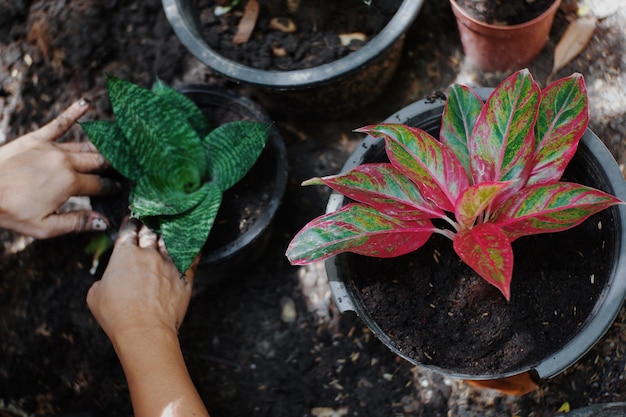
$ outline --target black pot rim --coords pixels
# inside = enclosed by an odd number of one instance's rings
[[[202,62],[217,72],[228,78],[254,85],[282,90],[311,87],[322,85],[345,76],[360,69],[388,48],[405,33],[417,15],[424,0],[403,0],[398,10],[381,32],[358,50],[338,60],[312,68],[288,71],[267,71],[246,66],[226,58],[209,47],[203,39],[200,29],[200,24],[193,10],[189,0],[162,0],[162,5],[166,16],[174,31],[188,50]]]
[[[256,240],[269,226],[273,220],[281,204],[287,184],[288,170],[286,148],[282,137],[274,124],[270,133],[266,147],[270,149],[275,156],[277,164],[274,180],[275,185],[267,207],[248,230],[233,241],[210,252],[204,253],[198,267],[206,267],[216,262],[221,262],[234,256],[241,250]],[[248,98],[232,91],[221,87],[203,84],[188,84],[177,87],[177,90],[184,94],[210,94],[232,102],[236,102],[254,114],[257,121],[272,124],[272,120],[266,112],[259,105]]]
[[[457,373],[432,365],[419,363],[408,357],[386,341],[387,336],[362,307],[347,284],[337,275],[340,269],[341,255],[328,259],[325,263],[331,291],[336,304],[341,312],[350,311],[356,312],[382,341],[395,353],[410,362],[456,378],[471,380],[487,380],[503,378],[528,372],[539,382],[554,377],[572,365],[588,352],[609,329],[619,312],[626,295],[626,258],[620,255],[626,254],[626,205],[622,204],[611,208],[617,211],[617,227],[615,232],[614,253],[616,262],[611,271],[607,286],[600,296],[593,311],[577,334],[558,351],[535,364],[513,371],[489,375],[477,375]],[[616,161],[606,146],[591,130],[587,129],[580,142],[597,160],[598,168],[611,188],[610,193],[626,202],[626,182]],[[410,104],[383,121],[390,123],[405,123],[419,116],[429,120],[440,119],[445,101],[424,99]],[[383,140],[367,135],[342,167],[342,173],[361,163],[368,149]],[[328,201],[326,213],[335,211],[343,206],[344,196],[333,191]],[[487,99],[493,88],[479,88],[475,89],[482,99]]]

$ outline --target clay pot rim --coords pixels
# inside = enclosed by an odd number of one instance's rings
[[[555,0],[551,6],[538,16],[528,21],[522,23],[511,25],[497,25],[484,22],[475,18],[469,14],[458,4],[456,0],[449,0],[452,6],[453,11],[458,18],[462,19],[463,24],[474,29],[481,28],[505,32],[519,30],[534,25],[538,21],[543,20],[548,15],[555,13],[561,5],[561,0]]]
[[[209,47],[203,39],[199,29],[199,22],[187,0],[162,0],[162,5],[166,16],[170,24],[179,38],[189,51],[205,64],[227,78],[235,79],[249,84],[280,89],[290,89],[317,86],[328,83],[360,70],[394,44],[397,40],[401,38],[416,17],[422,5],[424,0],[403,0],[395,14],[383,29],[362,47],[346,56],[332,62],[311,68],[287,71],[271,71],[258,69],[246,66],[226,58]]]

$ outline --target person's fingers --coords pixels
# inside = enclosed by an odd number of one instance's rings
[[[50,122],[36,131],[32,132],[32,137],[38,140],[53,141],[60,137],[83,115],[84,115],[89,108],[89,103],[86,99],[82,99],[75,102],[60,115]]]
[[[53,237],[68,233],[74,232],[78,233],[92,231],[105,231],[109,226],[108,220],[99,213],[91,210],[78,210],[64,213],[51,215],[45,218],[39,230],[34,233],[36,238],[46,238]]]
[[[67,155],[70,162],[76,171],[85,173],[103,169],[109,166],[108,162],[106,160],[101,154],[92,152],[85,153],[77,152],[68,152]]]
[[[86,296],[86,300],[88,307],[92,313],[93,313],[92,309],[95,304],[95,298],[97,293],[98,295],[99,288],[101,285],[101,280],[98,280],[93,283],[89,289]]]
[[[192,288],[196,270],[198,266],[201,255],[200,252],[194,260],[191,265],[184,274],[181,275],[180,278],[183,283],[190,292]]]
[[[72,194],[75,195],[86,196],[107,195],[115,193],[122,189],[121,183],[110,178],[104,177],[94,174],[76,174],[76,184]]]
[[[136,219],[130,219],[127,216],[120,227],[116,243],[116,245],[131,245],[136,246],[138,243],[138,232],[142,224]]]
[[[195,273],[198,267],[202,255],[201,251],[196,257],[192,263],[192,264],[186,272],[185,274],[189,282],[189,283],[193,283],[193,280],[195,276]]]
[[[57,142],[56,145],[62,149],[68,152],[85,153],[99,153],[98,149],[95,146],[92,142],[86,141],[81,142],[62,142],[64,143]]]
[[[150,248],[157,249],[157,234],[144,225],[138,232],[138,239],[139,247],[144,248]]]
[[[159,236],[157,244],[158,245],[158,249],[162,257],[168,261],[168,262],[172,262],[172,260],[168,252],[163,239],[162,236]]]

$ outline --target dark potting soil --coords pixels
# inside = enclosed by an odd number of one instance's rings
[[[248,41],[240,44],[232,43],[245,7],[245,1],[228,14],[217,16],[213,13],[217,2],[210,0],[200,0],[197,7],[202,25],[202,33],[209,46],[225,57],[250,67],[266,70],[270,69],[284,71],[315,67],[339,59],[358,49],[379,32],[388,22],[401,4],[401,0],[376,0],[367,5],[364,0],[316,1],[288,2],[284,0],[259,0],[259,15],[252,34]],[[275,18],[290,19],[295,25],[295,32],[286,32],[271,28],[270,21]],[[342,45],[339,34],[361,33],[365,35],[365,40],[353,40],[346,45]],[[300,3],[295,12],[287,12],[286,3]]]
[[[371,316],[391,339],[396,348],[417,362],[442,368],[452,372],[474,375],[494,375],[532,365],[554,352],[582,326],[598,298],[609,267],[610,254],[604,248],[612,227],[610,215],[603,211],[575,228],[563,232],[522,237],[513,243],[515,262],[511,291],[511,299],[508,303],[498,290],[476,275],[453,251],[451,241],[439,235],[433,236],[425,246],[401,258],[385,260],[363,257],[351,263],[355,283]]]
[[[511,25],[523,23],[531,20],[537,17],[547,10],[556,0],[457,0],[457,3],[473,17],[479,20],[490,24],[501,25]]]

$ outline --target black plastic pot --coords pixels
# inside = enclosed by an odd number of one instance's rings
[[[275,125],[272,125],[266,146],[258,160],[245,177],[224,193],[223,200],[201,257],[196,274],[196,281],[207,283],[216,283],[229,276],[233,276],[252,266],[260,257],[270,238],[272,222],[282,201],[288,178],[288,171],[286,150],[282,136]],[[218,126],[227,122],[238,120],[247,120],[273,123],[264,109],[256,103],[227,89],[205,85],[186,85],[177,89],[194,101],[204,112],[212,126]],[[113,238],[127,211],[128,191],[119,195],[106,198],[91,198],[92,205],[95,209],[104,213],[112,222]],[[247,218],[239,202],[253,200],[257,203],[254,217]],[[234,219],[238,219],[236,225],[230,225]]]
[[[522,376],[538,384],[557,375],[573,364],[594,346],[610,327],[619,311],[626,294],[626,206],[618,205],[602,212],[602,232],[605,246],[604,255],[608,260],[603,267],[607,272],[594,278],[604,284],[589,315],[578,329],[562,347],[548,356],[530,363],[521,364],[518,368],[496,373],[471,374],[448,368],[440,363],[436,365],[415,360],[409,353],[401,350],[395,335],[385,333],[373,317],[373,313],[364,307],[362,294],[356,282],[361,279],[353,273],[353,265],[363,258],[353,254],[343,254],[327,260],[325,265],[334,300],[341,312],[355,311],[378,338],[394,352],[415,365],[423,366],[452,377],[473,381],[504,380]],[[626,200],[626,184],[619,168],[611,154],[598,137],[588,128],[581,141],[577,153],[570,165],[575,171],[576,181],[605,191],[621,199]],[[386,122],[402,123],[421,128],[438,137],[444,101],[421,100],[410,105],[388,118]],[[346,171],[362,163],[379,161],[385,156],[384,141],[368,136],[346,162],[342,170]],[[334,192],[329,199],[326,212],[336,211],[347,202],[343,196]],[[483,100],[487,98],[492,89],[478,89]],[[590,223],[591,233],[600,233],[595,223]],[[560,296],[568,296],[566,287]],[[385,268],[381,275],[389,272]],[[540,257],[551,256],[544,253]],[[550,234],[557,235],[565,232]]]
[[[191,0],[162,0],[164,11],[173,29],[182,42],[193,55],[214,71],[233,81],[255,87],[263,104],[270,112],[300,116],[324,115],[329,117],[346,114],[371,103],[383,90],[394,74],[400,59],[404,40],[404,35],[420,10],[423,0],[404,0],[393,17],[380,33],[358,50],[342,58],[330,63],[307,69],[283,71],[262,70],[246,66],[226,58],[209,47],[202,37],[198,15]]]

